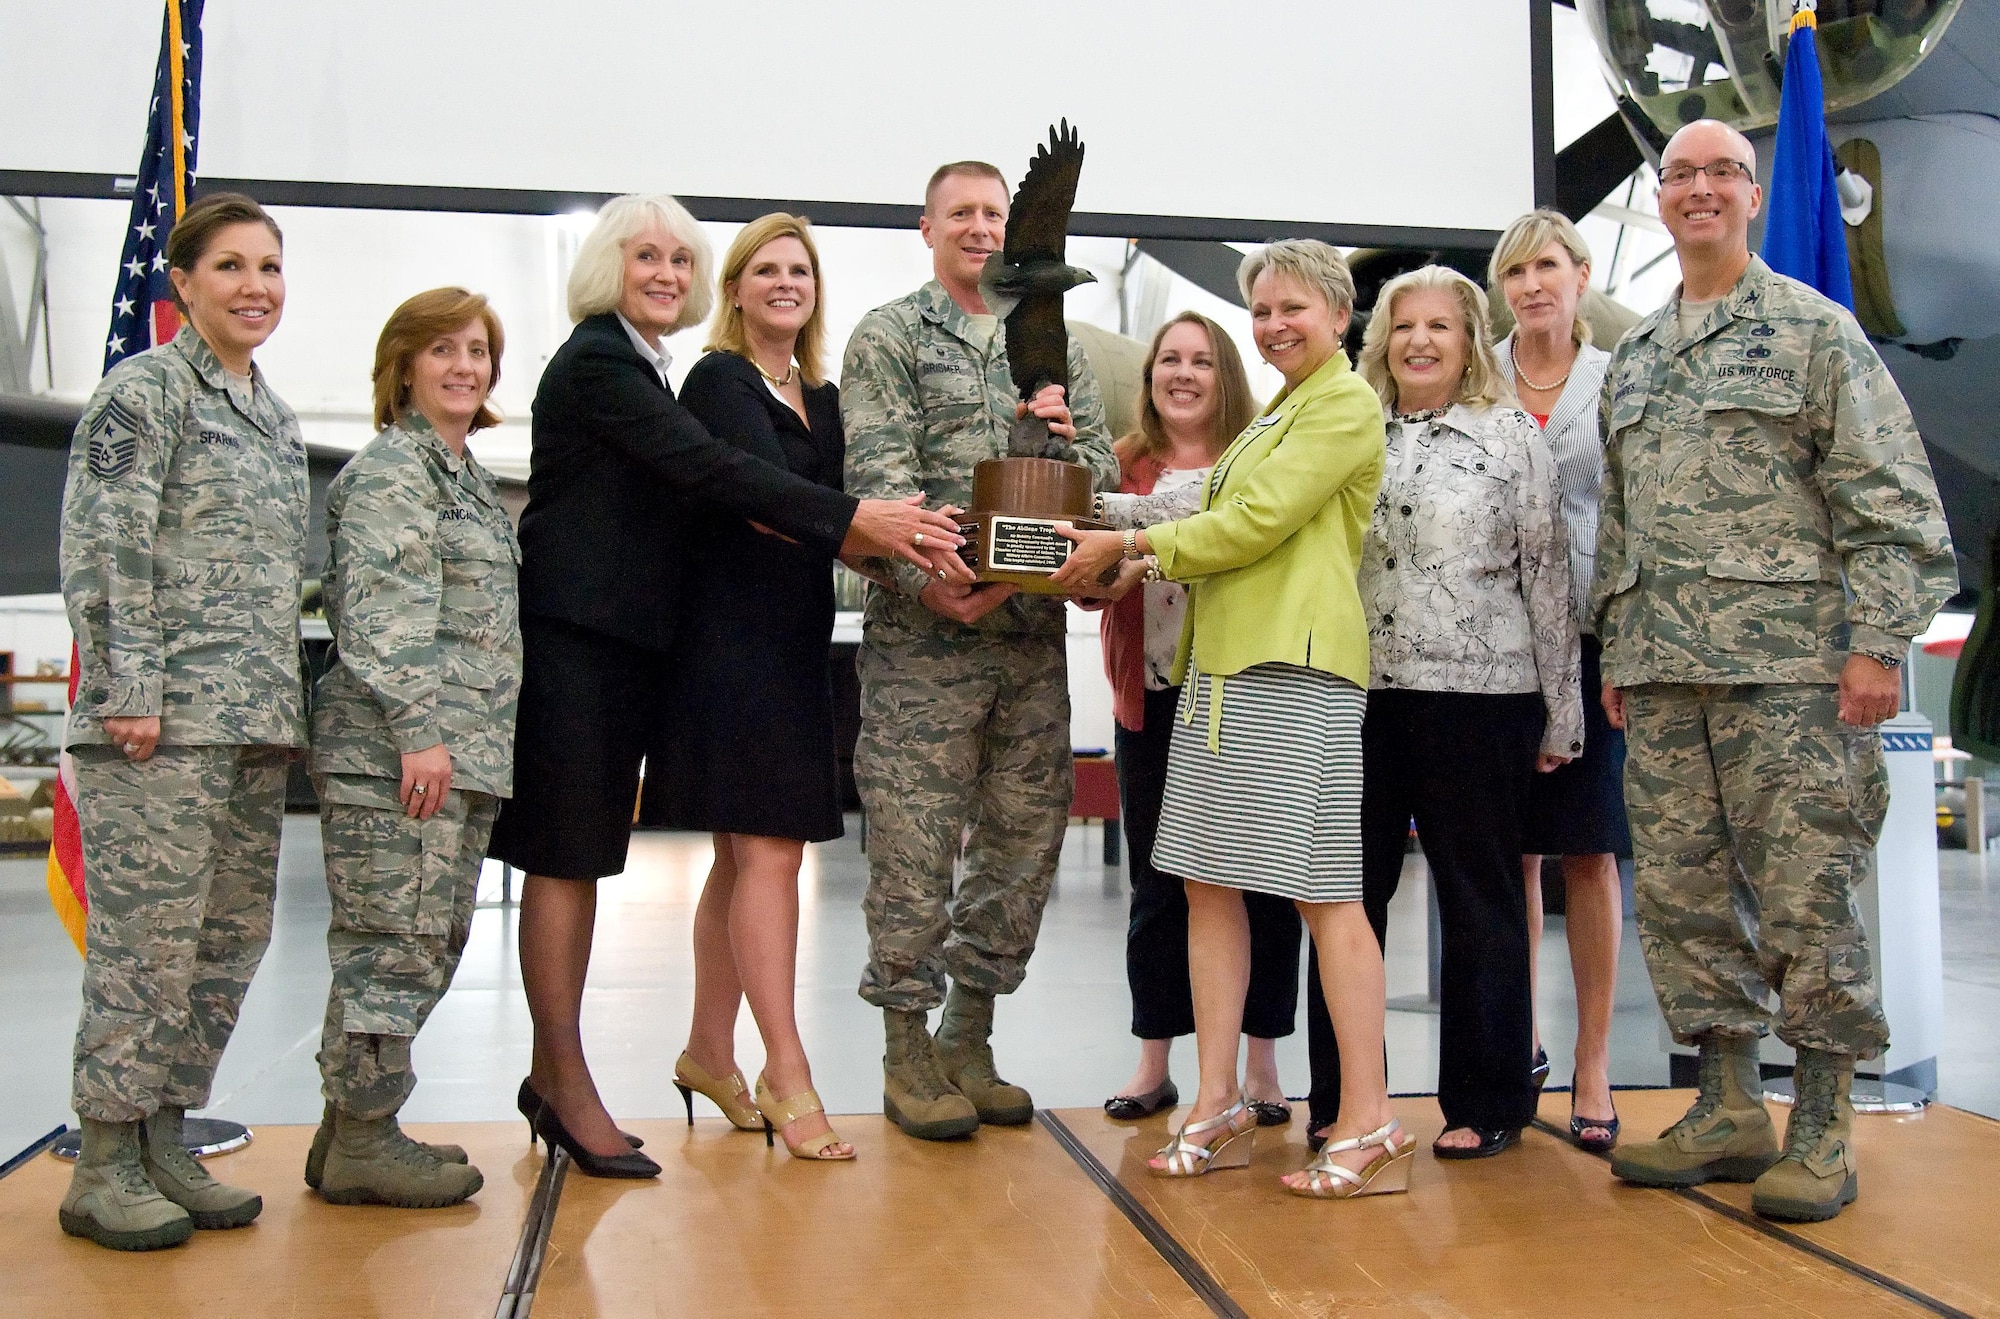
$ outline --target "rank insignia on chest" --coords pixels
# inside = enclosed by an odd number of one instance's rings
[[[131,471],[135,463],[138,423],[120,401],[114,398],[110,401],[91,428],[88,437],[87,462],[91,474],[103,481],[117,481]]]
[[[1772,349],[1761,345],[1749,347],[1745,353],[1746,357],[1752,359],[1764,359],[1772,356]]]
[[[1775,327],[1768,324],[1761,324],[1751,328],[1750,333],[1753,337],[1764,338],[1774,337],[1777,333]]]

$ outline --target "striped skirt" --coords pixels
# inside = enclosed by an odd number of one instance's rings
[[[1222,679],[1191,672],[1183,690],[1173,734],[1159,830],[1151,859],[1156,868],[1180,877],[1311,902],[1359,901],[1362,893],[1361,822],[1363,689],[1335,675],[1290,664],[1268,663]],[[1218,684],[1222,692],[1218,737],[1211,748],[1211,699]]]

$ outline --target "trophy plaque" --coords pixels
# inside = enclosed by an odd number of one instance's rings
[[[1033,594],[1070,594],[1069,590],[1051,584],[1048,577],[1065,563],[1074,545],[1054,528],[1061,522],[1083,530],[1104,530],[1108,525],[1092,519],[1091,477],[1084,465],[1045,457],[1012,457],[984,460],[975,466],[971,512],[961,518],[960,531],[968,541],[959,554],[982,582],[1007,582]]]

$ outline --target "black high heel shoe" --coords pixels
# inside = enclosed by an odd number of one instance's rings
[[[516,1106],[530,1126],[530,1145],[534,1143],[537,1135],[535,1123],[546,1104],[542,1097],[533,1089],[530,1079],[524,1078],[517,1093]],[[644,1140],[621,1130],[620,1134],[635,1149],[643,1148]]]
[[[553,1149],[559,1147],[568,1153],[577,1168],[585,1174],[594,1177],[620,1179],[644,1179],[658,1176],[662,1169],[653,1159],[635,1150],[613,1156],[600,1156],[583,1147],[566,1129],[552,1106],[544,1104],[534,1123],[535,1132]]]
[[[1569,1126],[1572,1138],[1579,1148],[1594,1154],[1608,1153],[1616,1146],[1620,1131],[1620,1122],[1614,1103],[1612,1116],[1608,1119],[1581,1117],[1576,1112],[1573,1096]],[[1588,1137],[1583,1133],[1594,1130],[1604,1132],[1601,1136]]]
[[[1551,1069],[1550,1059],[1544,1050],[1538,1045],[1530,1072],[1530,1079],[1538,1099],[1550,1077]]]

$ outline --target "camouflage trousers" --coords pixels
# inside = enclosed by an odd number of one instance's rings
[[[853,766],[865,810],[870,877],[863,905],[871,952],[858,992],[871,1005],[925,1011],[942,1003],[947,977],[988,993],[1009,993],[1019,986],[1034,948],[1067,824],[1073,781],[1066,652],[1061,637],[984,634],[971,639],[871,635],[858,652],[862,720]],[[954,891],[954,869],[963,849],[963,873]]]
[[[244,995],[270,940],[289,748],[239,745],[162,746],[145,762],[131,762],[113,745],[73,747],[88,906],[82,1009],[75,1046],[72,1106],[80,1117],[107,1122],[138,1121],[163,1106],[199,1109],[207,1105],[216,1066],[235,1026]]]
[[[1878,731],[1839,722],[1837,688],[1830,684],[1692,685],[1655,684],[1626,689],[1628,756],[1624,787],[1634,840],[1637,929],[1660,1006],[1676,1039],[1686,1045],[1702,1035],[1762,1036],[1774,1023],[1768,997],[1778,995],[1777,1033],[1787,1044],[1866,1058],[1887,1047],[1888,1034],[1854,893],[1873,873],[1875,846],[1888,805],[1887,773]]]
[[[487,794],[452,790],[430,820],[412,820],[396,800],[398,781],[364,776],[316,775],[321,800],[322,844],[331,909],[327,940],[332,975],[318,1056],[325,1098],[350,1116],[373,1120],[399,1112],[417,1082],[411,1058],[413,1040],[450,986],[469,935],[479,874],[497,811],[497,799]]]

